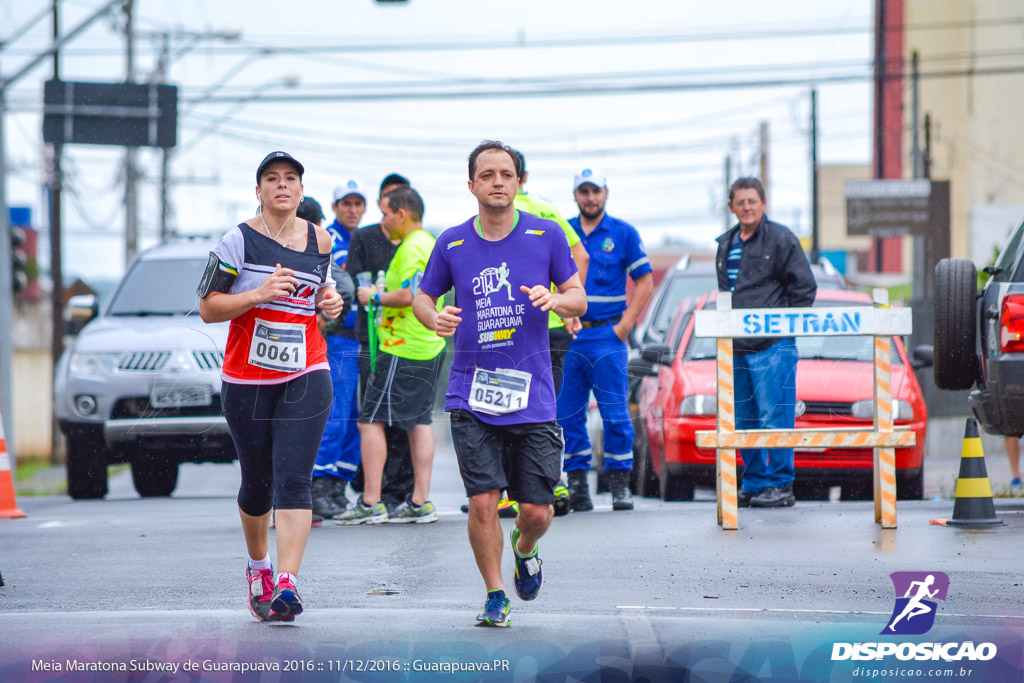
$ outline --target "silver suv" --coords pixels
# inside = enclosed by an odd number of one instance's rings
[[[107,492],[107,464],[130,462],[134,487],[141,496],[168,496],[175,490],[180,462],[231,462],[236,456],[220,405],[220,373],[227,336],[228,323],[206,325],[200,320],[195,290],[215,241],[197,239],[166,243],[138,255],[100,313],[93,297],[74,297],[71,303],[72,322],[87,320],[72,347],[62,356],[55,373],[54,413],[67,440],[67,477],[69,494],[75,499],[102,498]]]

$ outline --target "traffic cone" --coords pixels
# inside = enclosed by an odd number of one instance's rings
[[[950,526],[971,527],[991,527],[1005,524],[995,514],[991,485],[987,475],[981,441],[976,420],[972,418],[967,418],[959,476],[957,480],[953,517],[945,523]]]
[[[7,450],[6,441],[3,429],[2,420],[0,418],[0,518],[17,518],[26,516],[24,512],[17,508],[13,479],[11,469],[11,461]]]

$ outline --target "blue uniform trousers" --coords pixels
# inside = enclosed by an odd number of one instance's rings
[[[361,461],[360,441],[358,427],[359,406],[357,401],[359,344],[358,340],[336,335],[326,336],[328,358],[334,390],[334,398],[330,414],[317,455],[312,476],[317,477],[332,476],[351,482]]]
[[[736,429],[792,429],[795,423],[797,350],[793,338],[782,340],[761,352],[753,353],[738,353],[734,355],[734,372]],[[739,449],[744,462],[742,489],[750,493],[756,493],[766,487],[784,487],[792,484],[794,477],[794,449],[763,449]]]
[[[586,420],[590,393],[593,389],[603,423],[603,437],[604,463],[606,471],[632,469],[634,432],[628,409],[627,344],[617,337],[611,325],[582,330],[570,346],[566,359],[561,389],[557,399],[558,421],[564,432],[566,453],[564,471],[589,470],[593,450],[586,429]]]

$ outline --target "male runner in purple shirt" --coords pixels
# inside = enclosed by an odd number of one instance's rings
[[[523,600],[533,600],[541,589],[542,575],[537,543],[552,521],[554,490],[560,476],[562,437],[557,422],[547,331],[549,309],[565,318],[584,314],[587,299],[564,234],[555,222],[517,211],[513,205],[521,176],[521,162],[512,150],[500,142],[484,141],[469,156],[469,188],[480,204],[478,216],[444,232],[434,248],[412,307],[419,321],[442,337],[454,337],[454,353],[445,408],[451,412],[452,436],[469,502],[469,537],[488,594],[483,612],[476,619],[480,626],[507,626],[510,607],[501,577],[502,534],[497,508],[500,491],[505,488],[521,508],[511,535],[515,561],[515,590]],[[457,306],[446,306],[438,313],[436,301],[454,286]],[[557,283],[558,293],[551,292],[550,282]]]

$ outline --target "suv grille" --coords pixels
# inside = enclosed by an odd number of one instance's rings
[[[201,370],[218,370],[222,367],[224,355],[222,352],[207,352],[195,351],[193,354],[194,359]]]
[[[117,369],[124,371],[153,371],[161,369],[164,366],[171,354],[166,352],[141,352],[127,353],[121,356]]]
[[[150,404],[149,397],[138,397],[122,398],[115,403],[111,415],[111,419],[147,418],[200,417],[221,416],[222,410],[219,394],[214,394],[211,405],[176,408],[157,409]]]

